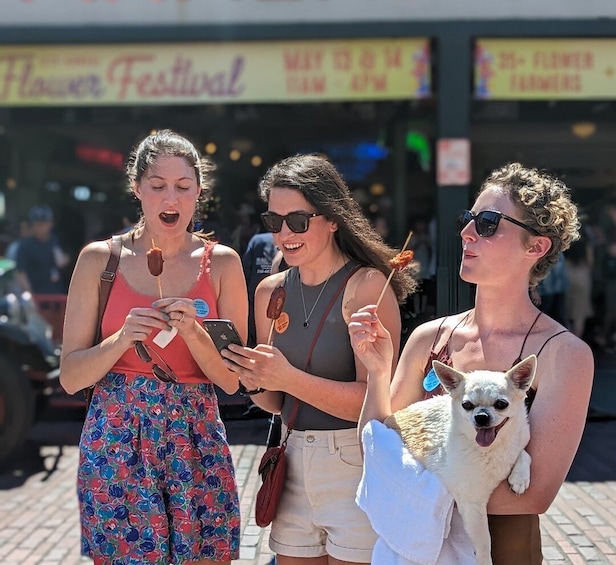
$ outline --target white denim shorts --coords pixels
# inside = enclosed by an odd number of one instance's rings
[[[357,434],[357,428],[331,431],[309,430],[304,432],[293,430],[289,437],[286,451],[288,462],[286,483],[278,511],[271,529],[269,544],[272,551],[284,556],[310,558],[329,555],[339,560],[357,563],[370,563],[372,550],[377,538],[364,512],[356,505],[355,498],[362,471],[362,459]]]

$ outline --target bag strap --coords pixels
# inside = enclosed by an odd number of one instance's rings
[[[120,258],[122,245],[122,240],[120,235],[113,235],[110,244],[110,255],[105,270],[101,273],[100,280],[99,305],[95,340],[93,345],[99,343],[101,339],[101,323],[115,277]],[[92,385],[83,389],[85,397],[86,409],[88,409],[92,398],[95,385]]]
[[[325,309],[313,338],[309,349],[307,355],[304,371],[307,371],[316,343],[328,316],[339,295],[345,287],[350,278],[361,268],[361,265],[356,265],[341,282],[334,293]],[[299,408],[300,400],[296,398],[290,415],[285,438],[282,443],[285,444],[292,430],[295,418]]]
[[[120,259],[122,244],[122,240],[120,235],[115,235],[111,237],[110,250],[110,255],[106,266],[100,277],[100,287],[99,304],[97,326],[96,339],[95,343],[99,343],[101,336],[101,327],[102,319],[109,297],[112,285],[115,279],[117,269]]]

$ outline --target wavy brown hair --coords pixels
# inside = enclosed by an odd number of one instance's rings
[[[338,228],[334,235],[337,244],[342,253],[363,266],[376,268],[386,276],[392,271],[388,261],[395,256],[397,251],[385,243],[367,219],[336,168],[325,157],[315,154],[294,155],[281,161],[270,168],[259,183],[259,195],[266,203],[269,199],[270,191],[276,187],[298,190],[317,211],[336,223]],[[391,284],[399,302],[403,302],[407,295],[415,290],[416,282],[408,272],[404,270],[394,274]]]
[[[531,286],[535,286],[547,275],[549,270],[558,260],[560,253],[568,249],[573,242],[579,239],[580,224],[577,207],[571,199],[570,191],[563,181],[543,171],[525,167],[519,163],[513,162],[493,171],[487,178],[480,189],[480,193],[489,188],[495,188],[508,195],[521,213],[522,222],[533,228],[541,235],[549,237],[551,241],[551,248],[531,269],[529,282]],[[533,236],[524,231],[523,236],[528,240]]]

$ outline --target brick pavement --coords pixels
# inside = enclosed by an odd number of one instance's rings
[[[71,565],[92,563],[79,555],[79,530],[75,483],[80,422],[47,421],[38,423],[32,432],[30,441],[10,471],[0,475],[0,565]],[[616,564],[616,420],[603,421],[589,421],[580,450],[567,480],[554,503],[542,520],[545,565],[563,565],[589,563],[596,565]],[[228,421],[227,426],[238,479],[242,517],[241,559],[235,562],[239,565],[266,565],[272,557],[266,542],[269,531],[257,527],[253,518],[254,495],[258,486],[257,466],[264,449],[263,445],[268,421],[263,420]]]

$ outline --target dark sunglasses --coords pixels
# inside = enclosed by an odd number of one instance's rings
[[[309,227],[309,222],[311,218],[324,215],[320,213],[292,212],[284,216],[269,211],[261,214],[261,217],[266,230],[272,233],[279,233],[282,228],[283,221],[285,221],[290,230],[295,233],[305,233]]]
[[[152,363],[152,373],[161,381],[166,383],[173,382],[178,382],[178,377],[165,361],[160,356],[157,352],[147,347],[143,342],[137,341],[135,344],[135,350],[139,358],[146,363]],[[157,359],[164,367],[158,364],[153,362],[152,355],[152,352]]]
[[[470,210],[466,210],[459,216],[458,227],[458,234],[473,220],[475,223],[475,228],[479,237],[490,237],[495,235],[501,219],[504,219],[523,228],[534,235],[541,235],[538,231],[514,218],[497,211],[484,211],[474,214]]]

